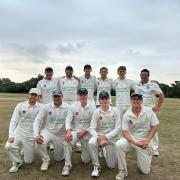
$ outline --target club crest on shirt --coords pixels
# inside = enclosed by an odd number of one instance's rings
[[[81,81],[81,83],[84,83],[84,81]]]
[[[51,115],[52,115],[52,112],[50,110],[48,114]]]
[[[62,84],[64,85],[65,83],[63,80]]]
[[[128,124],[129,123],[131,126],[133,124],[132,120],[129,120]]]
[[[44,84],[44,87],[46,87],[46,84]]]
[[[118,84],[119,83],[116,83],[116,87]]]
[[[23,110],[22,113],[25,114],[26,114],[26,110]]]
[[[76,116],[80,115],[78,114],[80,113],[76,112]]]
[[[99,116],[99,120],[102,120],[102,116]]]

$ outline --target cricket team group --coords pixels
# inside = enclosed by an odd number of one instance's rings
[[[141,70],[140,75],[140,79],[138,82],[126,78],[126,66],[120,66],[117,70],[118,78],[114,81],[108,77],[108,67],[100,67],[100,77],[96,78],[95,76],[91,75],[92,71],[91,65],[87,64],[84,67],[84,73],[80,78],[73,75],[74,70],[72,66],[66,66],[65,71],[65,76],[61,77],[53,77],[53,69],[50,67],[45,68],[45,74],[43,79],[39,81],[36,88],[30,88],[27,100],[16,105],[9,126],[9,136],[5,148],[12,162],[11,173],[17,172],[24,162],[30,165],[34,160],[34,152],[37,151],[42,160],[41,171],[47,171],[50,163],[50,159],[47,148],[49,145],[54,148],[54,159],[58,161],[64,160],[64,166],[62,170],[62,175],[67,177],[70,173],[72,168],[71,156],[76,145],[80,150],[82,163],[86,164],[91,161],[93,165],[93,169],[91,175],[93,177],[98,177],[102,171],[99,159],[100,156],[104,158],[108,168],[115,168],[117,161],[119,172],[114,179],[120,180],[124,179],[128,174],[126,158],[126,153],[132,150],[136,151],[138,169],[144,174],[148,174],[150,171],[152,157],[159,155],[158,147],[159,145],[158,140],[157,127],[159,123],[156,114],[160,109],[164,99],[164,95],[157,82],[149,79],[150,73],[148,69]],[[116,94],[116,106],[112,106],[111,90],[114,89]],[[24,160],[21,159],[20,148],[22,146]],[[97,97],[95,102],[94,97],[94,91],[97,91]]]

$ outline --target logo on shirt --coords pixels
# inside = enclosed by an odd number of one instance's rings
[[[116,86],[118,86],[118,83],[116,83]]]
[[[99,81],[97,84],[99,85]]]
[[[102,116],[99,116],[99,120],[102,120]]]
[[[81,81],[81,83],[84,83],[84,81]]]
[[[24,110],[21,112],[24,114],[26,114],[26,111]]]
[[[46,87],[46,84],[44,84],[44,87]]]
[[[78,114],[80,113],[76,112],[76,116],[80,115]]]
[[[64,85],[65,83],[63,80],[62,84]]]
[[[48,114],[51,115],[52,115],[52,112],[50,110]]]
[[[133,124],[132,120],[129,120],[128,124],[129,123],[131,126]]]

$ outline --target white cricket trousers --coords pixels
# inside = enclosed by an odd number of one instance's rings
[[[121,139],[117,141],[115,147],[116,145],[116,150],[118,161],[118,166],[119,170],[126,170],[127,172],[127,166],[125,152],[128,152],[134,149],[136,150],[137,158],[137,165],[139,170],[144,174],[148,174],[150,171],[151,162],[152,158],[153,152],[152,148],[148,148],[148,150],[145,150],[139,147],[134,145],[135,144],[130,143],[124,138]]]
[[[54,145],[54,158],[56,161],[60,161],[64,159],[64,147],[63,143],[65,136],[63,135],[56,135],[52,133],[47,129],[42,129],[42,131],[40,133],[41,137],[42,135],[43,137],[44,142],[41,144],[37,144],[37,146],[38,150],[43,162],[48,162],[50,159],[50,157],[47,152],[47,146],[50,142],[51,143]]]
[[[115,166],[117,157],[115,151],[115,147],[113,143],[112,143],[109,145],[104,147],[106,153],[105,157],[106,163],[108,168],[114,168]],[[99,143],[98,143],[96,138],[94,137],[92,137],[89,141],[88,146],[89,144],[89,149],[91,154],[93,166],[94,165],[101,167],[100,166],[98,154]]]
[[[159,141],[158,136],[158,132],[156,132],[154,136],[151,140],[154,152],[155,151],[157,151],[159,147]]]
[[[5,146],[5,148],[7,151],[13,164],[14,165],[15,165],[21,161],[21,159],[19,151],[20,150],[19,147],[21,145],[23,146],[24,154],[24,162],[28,164],[30,164],[32,163],[34,159],[35,143],[33,137],[31,138],[26,137],[26,135],[16,132],[14,136],[14,142],[12,143],[7,142]]]
[[[88,143],[89,139],[89,135],[85,135],[85,136],[79,139],[77,136],[78,131],[74,131],[70,132],[72,133],[72,141],[68,142],[65,141],[64,143],[65,159],[65,165],[69,165],[72,166],[71,159],[72,152],[72,148],[76,143],[80,141],[81,143],[81,158],[83,163],[87,163],[91,160],[91,156],[89,150]]]

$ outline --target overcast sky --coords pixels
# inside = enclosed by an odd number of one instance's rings
[[[141,69],[148,68],[151,73],[151,79],[155,79],[162,83],[171,83],[176,80],[180,80],[180,0],[77,0],[0,0],[0,78],[6,77],[16,82],[22,82],[43,73],[46,66],[53,66],[56,76],[64,75],[64,68],[68,65],[74,66],[74,74],[78,76],[83,74],[83,68],[84,64],[91,64],[93,68],[92,74],[99,76],[99,67],[106,66],[109,70],[109,77],[117,78],[116,69],[121,65],[127,66],[127,77],[135,80],[139,80],[139,73]]]

